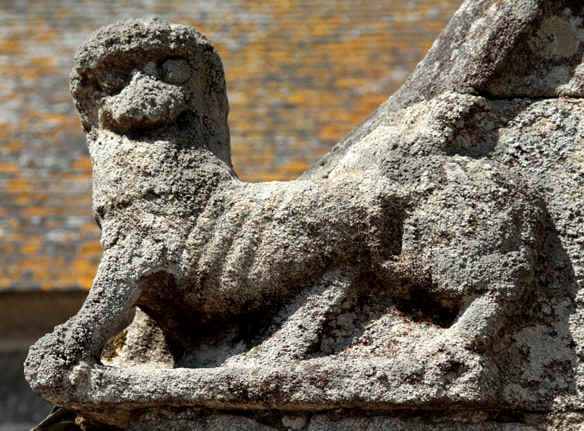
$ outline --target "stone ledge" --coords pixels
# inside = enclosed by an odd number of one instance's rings
[[[245,431],[293,430],[322,431],[332,430],[339,431],[359,430],[424,431],[527,431],[554,430],[573,431],[580,430],[584,420],[583,415],[579,413],[566,413],[555,416],[511,414],[505,411],[445,411],[440,413],[432,412],[377,414],[356,411],[338,410],[311,414],[276,412],[236,412],[214,411],[197,409],[183,410],[179,412],[170,410],[156,413],[145,412],[137,416],[128,431],[142,431],[163,430],[168,431],[194,429],[203,431],[235,429]]]

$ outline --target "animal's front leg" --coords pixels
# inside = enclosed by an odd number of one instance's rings
[[[79,312],[65,323],[56,327],[52,332],[39,339],[30,349],[25,364],[25,375],[34,391],[57,404],[66,400],[82,381],[83,370],[99,362],[99,356],[107,340],[127,325],[131,314],[131,309],[140,293],[134,278],[126,271],[120,272],[117,260],[114,255],[105,255],[99,268],[92,287],[85,302]]]

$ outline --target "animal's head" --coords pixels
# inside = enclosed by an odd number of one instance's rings
[[[77,52],[70,80],[70,88],[84,128],[89,133],[105,130],[135,138],[177,138],[183,143],[206,146],[222,159],[230,164],[229,132],[227,122],[228,107],[224,74],[222,63],[215,49],[203,35],[190,26],[171,24],[157,19],[149,20],[132,20],[103,27],[93,34]]]

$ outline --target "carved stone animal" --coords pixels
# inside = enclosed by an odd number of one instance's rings
[[[419,139],[399,131],[398,121],[436,119],[437,113],[419,113],[415,106],[374,131],[325,178],[249,184],[238,179],[231,165],[227,99],[222,64],[215,50],[201,34],[186,26],[136,20],[106,27],[95,33],[77,53],[70,86],[85,129],[93,167],[93,211],[102,231],[103,257],[88,298],[77,315],[38,341],[31,349],[26,364],[26,375],[34,390],[60,403],[86,383],[73,371],[80,362],[98,368],[104,344],[128,324],[134,306],[139,306],[162,328],[177,363],[198,345],[200,338],[229,333],[235,340],[261,334],[267,320],[299,295],[336,271],[348,280],[347,288],[360,292],[376,289],[382,294],[415,301],[428,297],[455,315],[448,334],[468,341],[468,349],[486,349],[498,330],[506,324],[512,305],[526,296],[532,286],[543,213],[536,199],[523,189],[521,181],[493,162],[448,156],[441,144],[427,153],[412,153]],[[460,96],[462,104],[477,103],[474,97]],[[407,150],[413,154],[408,160],[397,158]]]

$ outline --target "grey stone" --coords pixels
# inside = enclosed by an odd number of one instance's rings
[[[31,347],[24,369],[32,389],[51,402],[77,411],[88,429],[105,424],[124,429],[392,429],[497,430],[580,429],[582,421],[584,286],[584,157],[580,71],[584,7],[575,1],[527,0],[512,2],[466,0],[404,87],[295,182],[243,183],[231,167],[224,75],[219,57],[209,42],[192,28],[157,21],[131,21],[99,29],[78,52],[70,86],[85,129],[93,165],[94,216],[102,229],[103,258],[88,298],[78,314]]]

